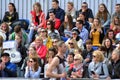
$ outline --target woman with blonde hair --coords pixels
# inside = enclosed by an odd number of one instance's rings
[[[30,58],[27,62],[27,66],[25,70],[25,76],[24,74],[25,78],[40,78],[41,68],[39,65],[38,60],[38,58],[34,57],[32,58]]]
[[[99,46],[103,43],[102,42],[104,35],[104,31],[103,31],[101,22],[100,22],[99,18],[94,18],[94,19],[91,29],[90,33],[90,37],[93,42],[92,41],[94,47],[95,46]]]
[[[102,52],[98,50],[97,50],[93,52],[93,60],[89,65],[88,67],[89,77],[96,79],[106,79],[109,75],[107,66],[104,62],[103,64],[104,58],[104,56]]]
[[[69,70],[71,73],[70,77],[73,78],[82,78],[83,76],[83,62],[82,64],[83,59],[81,55],[79,54],[75,54],[74,59],[74,60],[73,64],[70,65],[70,69]]]

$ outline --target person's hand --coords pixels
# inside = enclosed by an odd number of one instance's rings
[[[28,68],[30,68],[32,66],[30,62],[28,60],[27,63]]]
[[[87,58],[86,57],[85,62],[89,62],[90,60],[91,59]]]
[[[6,67],[4,62],[1,63],[2,66],[2,70],[6,68],[4,67]]]
[[[95,79],[99,79],[99,75],[97,74],[92,74],[92,77]]]
[[[65,72],[61,74],[60,75],[61,78],[65,78],[67,75]]]

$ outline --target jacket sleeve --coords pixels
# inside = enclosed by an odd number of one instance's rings
[[[39,27],[44,27],[45,21],[45,14],[42,12],[40,19],[41,18],[40,22],[41,20]]]

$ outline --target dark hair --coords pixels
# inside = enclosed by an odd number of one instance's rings
[[[106,51],[106,50],[104,46],[99,46],[99,48],[97,48],[101,51]]]
[[[16,8],[14,4],[15,3],[9,3],[10,6],[11,4],[14,9],[14,12],[16,12]]]
[[[51,20],[48,20],[48,22],[50,22],[51,27],[50,28],[51,32],[54,32],[55,28],[53,27],[55,27],[55,23]]]
[[[51,47],[51,49],[50,47],[48,51],[53,51],[54,53],[55,54],[51,57],[55,57],[55,56],[57,53],[56,49],[53,47]],[[50,55],[50,54],[49,53],[49,55]]]
[[[50,9],[49,12],[50,13],[56,14],[56,11],[52,9]]]
[[[120,4],[116,4],[116,6],[120,6]]]
[[[113,39],[115,39],[115,35],[113,30],[112,29],[108,29],[104,38],[105,41],[106,38],[110,38],[108,36],[109,32],[113,32]]]
[[[89,38],[87,41],[86,39],[86,44],[92,44],[92,42]]]
[[[75,56],[73,52],[69,52],[68,56],[69,55],[72,55],[74,57]]]
[[[17,33],[19,33],[21,30],[21,26],[20,25],[16,25],[14,28],[14,32]]]
[[[57,0],[52,0],[52,2],[57,2],[55,3],[59,4],[59,1]]]
[[[88,6],[87,2],[83,2],[82,4],[87,4]]]
[[[83,24],[83,20],[78,20],[75,22],[79,22],[79,24]]]

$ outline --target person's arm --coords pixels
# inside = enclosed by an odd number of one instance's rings
[[[56,78],[61,78],[67,76],[63,73],[64,74],[56,74],[51,72],[59,65],[59,60],[56,56],[52,61],[48,67],[47,72],[46,70],[46,75],[47,77]]]
[[[8,22],[8,17],[7,19],[8,12],[5,12],[4,16],[2,21],[4,22]]]
[[[25,73],[24,76],[25,78],[29,78],[30,76],[30,70],[29,72],[28,65],[25,69]]]
[[[40,24],[37,26],[41,27],[44,27],[45,21],[45,15],[42,11],[42,13],[40,17]]]
[[[110,15],[108,13],[107,18],[106,22],[103,24],[103,27],[107,27],[105,26],[109,27],[111,19]]]
[[[105,64],[103,64],[101,68],[103,68],[103,71],[104,75],[99,75],[99,77],[100,79],[104,79],[108,77],[109,76],[108,69],[107,65]]]

